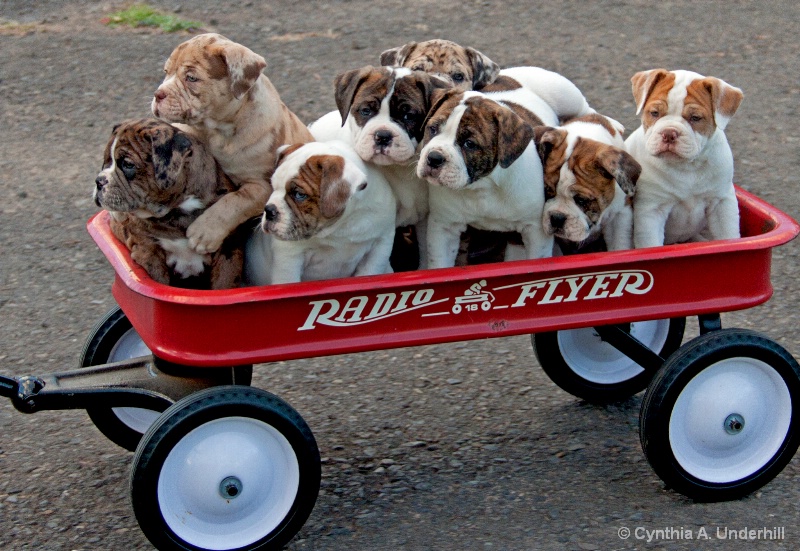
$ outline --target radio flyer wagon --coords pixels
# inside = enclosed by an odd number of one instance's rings
[[[154,283],[109,231],[107,212],[92,217],[87,229],[116,271],[112,291],[119,306],[101,319],[86,342],[78,369],[48,375],[0,378],[0,390],[21,412],[84,407],[99,430],[117,444],[135,452],[129,481],[133,510],[144,533],[158,549],[241,550],[278,549],[298,532],[313,509],[320,485],[320,457],[313,434],[298,412],[278,397],[249,385],[254,363],[530,333],[539,362],[556,385],[585,400],[599,402],[623,399],[646,388],[640,415],[641,444],[651,467],[670,487],[696,500],[727,500],[743,496],[766,484],[789,463],[800,443],[800,366],[782,346],[760,333],[742,329],[721,329],[720,313],[759,305],[771,297],[771,249],[792,240],[800,229],[793,219],[743,190],[737,189],[743,238],[731,240],[335,280],[216,291],[188,291]],[[686,316],[699,316],[700,336],[681,346]]]

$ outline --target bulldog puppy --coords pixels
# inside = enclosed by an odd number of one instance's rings
[[[579,250],[603,236],[607,250],[624,250],[633,248],[633,216],[632,201],[642,167],[624,150],[623,125],[612,119],[595,113],[568,121],[560,127],[535,127],[535,140],[544,170],[545,201],[542,224],[548,234],[554,235],[563,252]]]
[[[460,236],[468,225],[483,230],[508,232],[515,231],[521,233],[526,259],[552,256],[553,237],[545,233],[541,222],[544,199],[543,169],[533,138],[533,126],[557,125],[557,115],[542,99],[525,89],[492,93],[468,92],[453,89],[434,92],[434,104],[429,114],[416,174],[432,184],[429,194],[430,210],[428,229],[429,268],[453,267],[458,252]]]
[[[415,226],[419,247],[419,267],[423,268],[428,264],[425,244],[428,209],[428,184],[414,173],[417,146],[422,139],[425,118],[431,105],[432,90],[452,87],[452,82],[427,73],[408,69],[367,66],[339,74],[334,83],[337,111],[330,112],[309,126],[312,136],[321,141],[339,139],[351,145],[362,160],[376,166],[389,182],[397,200],[396,227]]]
[[[632,78],[632,88],[642,125],[625,140],[625,149],[643,166],[634,201],[634,246],[638,248],[683,242],[734,238],[739,237],[739,212],[733,184],[733,156],[723,131],[743,100],[742,91],[715,77],[706,77],[690,71],[656,69],[637,73]]]
[[[200,140],[158,119],[127,120],[114,128],[105,150],[103,168],[96,178],[93,196],[96,204],[110,212],[112,233],[130,249],[132,259],[144,268],[151,278],[161,283],[182,287],[223,289],[237,286],[241,275],[243,256],[243,242],[235,231],[215,253],[197,253],[188,245],[187,228],[207,209],[236,189]]]
[[[164,67],[165,79],[155,92],[151,107],[153,115],[168,122],[186,124],[203,140],[238,189],[206,211],[187,231],[191,247],[201,254],[217,250],[225,237],[244,221],[261,213],[265,202],[271,191],[270,178],[275,165],[276,149],[283,144],[308,142],[314,140],[307,128],[283,103],[273,85],[262,72],[266,64],[264,58],[244,46],[231,41],[216,33],[200,34],[179,45],[171,54]]]
[[[272,178],[274,190],[265,206],[261,224],[263,231],[255,235],[248,246],[247,271],[249,283],[260,285],[392,273],[389,259],[394,241],[396,204],[394,196],[386,180],[378,170],[366,163],[345,142],[329,141],[280,147],[280,160]],[[250,254],[255,249],[261,250]]]
[[[540,97],[553,109],[561,120],[582,116],[594,112],[579,89],[569,80],[560,74],[537,67],[524,66],[500,69],[498,65],[484,54],[470,47],[464,47],[448,40],[434,39],[422,42],[410,42],[402,46],[387,50],[382,53],[380,59],[382,65],[402,67],[448,76],[452,79],[456,87],[464,91],[477,90],[485,92],[511,90],[521,88],[526,88]]]

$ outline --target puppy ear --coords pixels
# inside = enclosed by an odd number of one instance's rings
[[[422,124],[423,137],[424,139],[424,132],[430,120],[438,110],[444,102],[448,100],[452,96],[461,92],[458,90],[447,87],[443,87],[441,88],[434,88],[431,93],[430,103],[430,107]]]
[[[637,73],[631,78],[633,95],[637,106],[636,115],[639,115],[645,105],[646,101],[656,84],[670,73],[665,69],[654,69]]]
[[[380,62],[382,66],[389,66],[402,67],[409,54],[413,51],[417,44],[416,42],[410,42],[402,46],[383,51],[380,56]]]
[[[514,161],[520,157],[530,144],[534,136],[533,127],[515,113],[509,109],[498,107],[495,111],[495,119],[498,125],[498,159],[499,163],[502,168],[508,168]]]
[[[261,76],[261,71],[267,66],[264,58],[241,44],[226,41],[217,45],[216,50],[218,56],[224,62],[231,85],[231,91],[235,98],[239,99],[249,91]]]
[[[275,167],[279,166],[289,155],[300,148],[304,144],[285,144],[277,148],[276,153],[276,162]]]
[[[341,216],[345,210],[347,202],[351,195],[350,185],[344,178],[344,158],[332,155],[321,155],[310,158],[308,162],[313,162],[317,165],[315,169],[321,174],[320,183],[320,211],[323,216],[329,219]]]
[[[714,109],[715,122],[717,126],[724,130],[731,117],[734,115],[743,99],[743,93],[741,89],[732,86],[720,79],[713,77],[705,77],[702,82],[704,86],[708,91],[711,96]]]
[[[334,81],[335,95],[335,101],[342,119],[342,125],[343,127],[357,92],[360,87],[367,78],[375,69],[373,66],[367,66],[360,69],[351,70],[336,76]]]
[[[609,146],[598,157],[597,161],[598,165],[612,177],[629,198],[635,194],[635,187],[642,170],[641,165],[627,152],[618,148]]]
[[[478,90],[491,83],[496,79],[499,73],[500,69],[499,65],[494,62],[481,52],[470,47],[466,47],[465,50],[473,70],[473,80],[472,85],[473,89]]]
[[[160,125],[151,131],[152,149],[152,157],[154,168],[154,174],[156,182],[161,189],[167,189],[176,184],[181,174],[185,158],[191,153],[192,142],[186,135],[173,127],[166,128]]]
[[[566,131],[547,126],[538,126],[533,128],[534,134],[533,140],[536,144],[538,153],[543,165],[546,165],[549,156],[553,150],[561,146],[567,135]]]

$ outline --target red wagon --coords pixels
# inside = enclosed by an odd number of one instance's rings
[[[437,270],[220,291],[188,291],[154,283],[110,232],[105,211],[89,221],[88,230],[115,270],[112,292],[119,306],[102,318],[86,342],[80,369],[37,377],[0,378],[0,393],[11,398],[17,410],[29,413],[43,409],[86,408],[96,426],[114,442],[135,452],[131,478],[132,505],[143,532],[160,549],[278,549],[298,532],[313,508],[320,485],[320,457],[314,437],[302,417],[281,398],[249,386],[253,363],[529,333],[542,368],[557,385],[577,396],[595,403],[622,399],[647,388],[639,418],[643,451],[656,473],[674,489],[696,500],[738,499],[767,483],[789,463],[800,443],[800,366],[784,348],[759,332],[721,328],[719,313],[760,305],[771,297],[771,249],[794,239],[800,228],[793,219],[739,188],[741,239]],[[698,315],[701,335],[681,346],[685,316]]]

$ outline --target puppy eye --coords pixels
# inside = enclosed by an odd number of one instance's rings
[[[452,75],[452,79],[456,82],[458,83],[462,82],[466,79],[465,78],[464,74],[459,72],[460,73],[455,73]]]
[[[193,83],[198,81],[198,78],[192,74],[187,74],[185,78],[186,80],[187,81]]]
[[[297,203],[303,202],[308,199],[309,196],[305,193],[299,190],[294,190],[291,192],[291,196]]]
[[[463,142],[463,147],[469,150],[474,150],[478,149],[478,144],[472,140],[468,139]]]
[[[658,118],[660,115],[659,111],[655,110],[651,110],[649,113],[652,118]]]
[[[121,159],[119,163],[120,166],[122,170],[127,172],[136,170],[136,165],[127,159]]]
[[[703,117],[699,115],[692,115],[689,117],[689,121],[693,123],[697,123],[703,120]]]
[[[361,108],[360,108],[359,112],[363,117],[367,117],[371,116],[373,112],[371,108],[369,107],[363,107]]]
[[[410,111],[405,113],[402,116],[402,120],[405,122],[412,122],[415,118],[416,120],[416,115]]]
[[[574,200],[577,206],[584,210],[588,209],[591,206],[592,200],[581,196],[576,196],[575,195]]]
[[[424,71],[424,67],[421,65],[417,65],[412,68],[413,71]]]
[[[436,136],[439,132],[439,125],[437,124],[433,124],[428,127],[428,132],[430,137]]]

